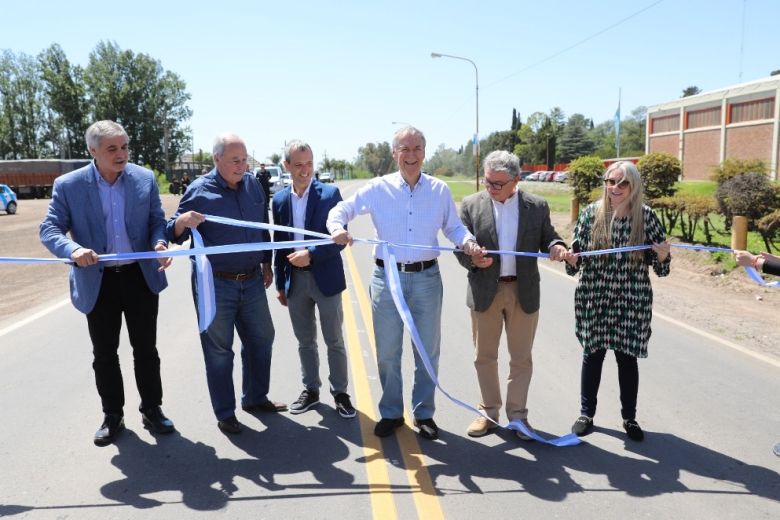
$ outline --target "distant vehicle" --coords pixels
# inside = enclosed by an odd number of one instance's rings
[[[270,191],[272,195],[276,193],[282,189],[286,186],[282,180],[282,172],[280,166],[266,166],[265,169],[270,175],[269,183],[270,187]],[[255,175],[260,171],[260,167],[254,169],[254,173]]]
[[[333,183],[334,181],[333,174],[330,172],[321,172],[319,175],[319,181],[325,183]]]
[[[556,172],[554,171],[546,171],[544,177],[540,179],[546,182],[553,182]]]
[[[285,172],[281,174],[281,176],[284,187],[290,186],[292,184],[291,175],[290,173],[286,172]]]
[[[527,176],[525,180],[528,181],[538,181],[539,179],[539,173],[541,172],[533,172]]]
[[[532,175],[534,173],[531,171],[520,171],[519,176],[520,180],[526,180],[528,176]]]
[[[17,199],[16,195],[12,189],[8,186],[4,184],[0,184],[0,210],[4,210],[10,215],[15,214],[17,209]]]
[[[46,198],[51,196],[54,179],[61,175],[85,166],[90,163],[89,159],[66,160],[56,159],[24,159],[20,160],[0,160],[0,183],[7,185],[17,194],[18,198]]]
[[[564,183],[567,181],[568,173],[567,171],[559,171],[561,172],[557,172],[554,178],[555,183],[556,182]]]

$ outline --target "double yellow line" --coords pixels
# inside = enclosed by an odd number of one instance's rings
[[[361,412],[360,427],[372,508],[374,518],[393,519],[398,517],[386,461],[380,439],[373,434],[373,427],[378,419],[370,387],[353,304],[350,293],[354,294],[366,332],[373,362],[376,366],[376,353],[370,303],[350,247],[342,252],[349,268],[352,290],[342,292],[345,335],[348,350],[357,407]],[[433,519],[444,518],[443,512],[414,432],[408,426],[395,430],[405,470],[418,518]],[[412,420],[407,411],[405,419],[407,424],[412,424]]]

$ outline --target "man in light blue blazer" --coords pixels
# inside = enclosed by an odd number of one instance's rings
[[[292,414],[301,414],[319,402],[320,381],[315,309],[319,309],[321,330],[327,347],[330,389],[337,411],[341,417],[350,418],[357,416],[347,393],[348,378],[347,359],[342,330],[343,317],[341,294],[347,287],[340,253],[344,246],[325,245],[276,250],[274,257],[275,277],[279,301],[288,308],[294,332],[299,344],[298,351],[301,364],[303,391],[289,409]],[[326,223],[328,213],[342,198],[338,188],[321,183],[314,178],[313,152],[308,144],[298,140],[288,142],[285,152],[285,168],[290,172],[292,184],[274,195],[272,210],[275,224],[328,234]],[[304,240],[313,237],[275,230],[274,241]]]
[[[99,121],[90,126],[85,135],[89,151],[95,160],[90,164],[56,179],[48,212],[40,226],[40,240],[56,257],[72,259],[74,265],[70,272],[70,289],[73,306],[86,315],[94,356],[93,368],[105,418],[94,438],[95,445],[102,446],[111,444],[124,427],[123,408],[125,403],[122,375],[117,354],[123,313],[133,351],[136,384],[141,398],[140,411],[144,425],[156,433],[174,432],[174,425],[161,411],[162,393],[159,358],[156,346],[156,330],[159,294],[168,284],[163,271],[171,262],[170,258],[155,260],[119,260],[100,262],[98,256],[103,254],[166,250],[165,221],[155,177],[152,172],[128,162],[128,136],[122,126],[112,121]]]

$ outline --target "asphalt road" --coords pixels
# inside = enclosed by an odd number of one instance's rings
[[[520,441],[508,430],[473,440],[464,434],[472,416],[439,395],[436,419],[443,431],[439,441],[420,440],[408,426],[381,443],[372,433],[380,393],[373,352],[366,289],[372,264],[370,247],[357,244],[345,252],[349,288],[344,297],[352,393],[360,415],[355,420],[340,419],[326,394],[319,406],[302,415],[237,413],[246,428],[240,436],[224,436],[217,428],[210,407],[190,290],[188,261],[178,258],[168,273],[170,286],[162,295],[158,331],[164,384],[164,408],[179,430],[174,435],[155,437],[142,428],[126,336],[120,348],[127,398],[125,431],[115,445],[97,449],[90,440],[102,417],[93,381],[90,346],[85,319],[67,303],[65,293],[45,311],[0,330],[0,475],[0,516],[16,518],[198,518],[224,514],[231,518],[481,518],[490,517],[585,518],[780,518],[780,460],[770,450],[780,439],[778,367],[663,320],[655,319],[649,359],[640,361],[639,421],[648,435],[642,444],[627,440],[621,427],[615,365],[610,354],[605,365],[596,430],[581,446],[558,448]],[[542,269],[542,307],[535,347],[535,373],[530,392],[530,421],[542,435],[566,434],[578,414],[579,350],[573,330],[573,281],[555,269]],[[441,260],[445,289],[441,382],[456,397],[476,404],[478,393],[472,362],[470,324],[465,302],[465,273],[448,253]],[[286,312],[268,291],[276,333],[270,398],[291,403],[301,390],[296,345]],[[361,217],[350,227],[355,236],[370,237],[370,220]],[[406,382],[411,382],[411,355],[405,355]],[[347,197],[355,185],[345,185],[342,190]]]

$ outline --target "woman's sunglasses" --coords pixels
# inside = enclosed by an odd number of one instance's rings
[[[630,183],[628,179],[622,178],[619,182],[614,179],[610,178],[605,178],[604,181],[605,186],[610,187],[616,186],[621,189],[630,187]]]

